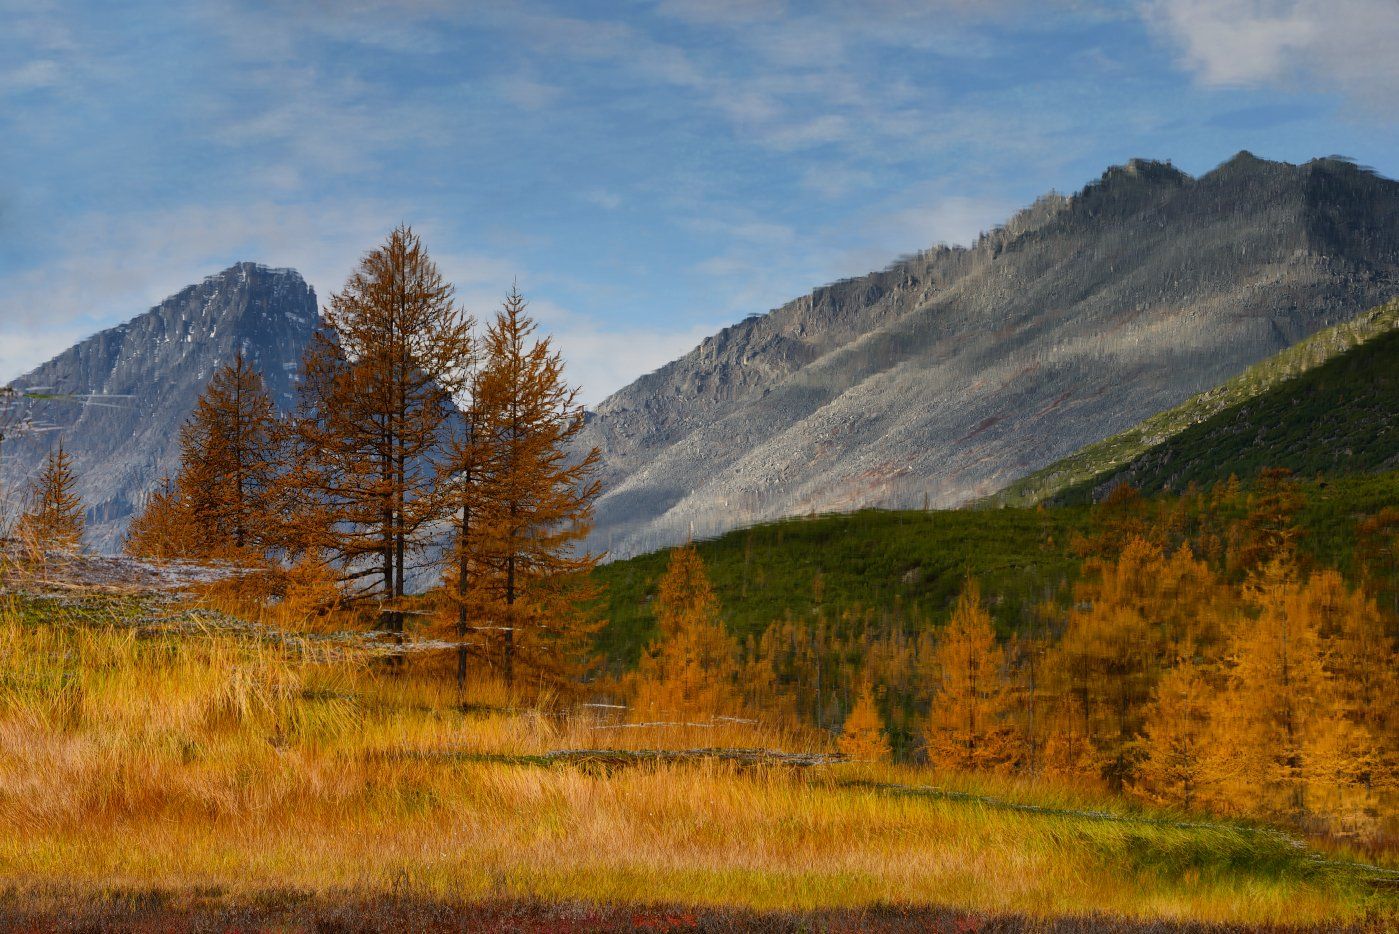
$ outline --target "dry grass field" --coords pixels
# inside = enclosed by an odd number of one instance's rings
[[[0,613],[0,911],[14,925],[41,929],[61,919],[139,926],[142,918],[201,918],[217,927],[339,924],[348,905],[369,906],[350,914],[426,928],[450,929],[475,913],[481,923],[602,931],[640,923],[709,929],[969,925],[992,931],[1110,921],[1131,926],[1182,923],[1385,927],[1399,917],[1399,875],[1264,827],[1194,820],[1025,782],[993,784],[911,768],[843,762],[802,766],[771,757],[736,762],[713,754],[636,755],[598,750],[758,749],[827,754],[822,737],[770,734],[757,724],[621,729],[606,710],[505,693],[498,685],[477,683],[463,702],[451,684],[420,665],[388,666],[375,653],[334,639],[277,638],[274,630],[231,627],[225,617],[123,595],[60,598],[6,597]]]

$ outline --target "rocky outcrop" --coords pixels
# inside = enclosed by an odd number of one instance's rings
[[[968,248],[938,248],[909,257],[880,272],[826,286],[773,311],[722,330],[686,355],[606,399],[591,417],[583,442],[604,451],[603,487],[592,544],[619,557],[785,515],[873,506],[954,506],[990,492],[1219,383],[1308,335],[1399,294],[1399,184],[1335,158],[1293,166],[1242,154],[1196,179],[1167,164],[1138,160],[1114,168],[1071,198],[1048,196]]]
[[[128,520],[145,495],[178,467],[178,432],[208,379],[240,350],[263,373],[274,401],[285,411],[294,404],[297,366],[319,318],[315,294],[296,271],[241,263],[185,289],[133,320],[87,339],[12,383],[16,387],[37,387],[55,394],[98,394],[90,400],[30,402],[35,421],[57,425],[60,430],[6,438],[3,480],[6,491],[18,490],[35,471],[51,445],[59,440],[74,457],[80,492],[88,506],[88,546],[100,551],[117,551]]]

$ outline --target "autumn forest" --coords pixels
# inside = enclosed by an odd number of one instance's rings
[[[380,841],[419,892],[439,897],[636,900],[646,870],[668,860],[640,845],[627,865],[513,850],[540,828],[490,829],[478,813],[528,799],[555,815],[557,838],[585,847],[693,826],[658,901],[814,911],[931,898],[973,913],[1008,909],[1029,918],[1107,913],[1122,918],[1188,917],[1253,923],[1384,917],[1399,853],[1399,507],[1388,492],[1341,503],[1322,531],[1314,516],[1349,488],[1275,468],[1147,497],[1119,482],[1093,504],[947,513],[946,523],[1017,522],[1024,540],[1004,534],[991,567],[944,548],[942,590],[925,584],[926,560],[903,557],[849,578],[889,582],[881,599],[800,554],[776,570],[799,595],[760,600],[749,531],[615,563],[588,542],[600,455],[575,443],[588,417],[553,340],[541,335],[518,288],[481,322],[462,309],[417,234],[398,227],[331,297],[301,367],[295,411],[279,413],[258,370],[241,355],[213,375],[179,436],[180,466],[143,501],[124,543],[139,568],[213,569],[171,607],[119,589],[100,593],[102,626],[78,625],[71,593],[58,603],[33,582],[58,579],[81,557],[84,510],[71,457],[55,442],[15,527],[7,572],[17,581],[0,632],[11,652],[44,659],[46,675],[0,676],[0,726],[67,777],[69,792],[16,807],[0,774],[0,811],[61,847],[83,838],[82,820],[119,827],[162,813],[176,829],[122,871],[157,884],[188,882],[170,855],[188,846],[210,879],[227,852],[194,838],[190,814],[209,813],[214,826],[263,826],[250,808],[304,822],[311,839],[343,836],[343,807],[385,827]],[[364,856],[339,845],[321,866],[280,854],[253,874],[310,887],[365,886],[344,873]],[[970,872],[1023,880],[1040,858],[1075,868],[1074,846],[1094,868],[1055,893],[1027,882],[1006,900],[967,886]],[[959,869],[926,870],[932,891],[899,880],[900,825],[947,840]],[[705,898],[706,885],[746,859],[718,841],[748,795],[760,815],[753,860],[720,899]],[[409,851],[411,833],[442,834],[461,823],[480,863],[457,868]],[[602,794],[669,818],[647,828],[584,826]],[[854,548],[883,549],[882,528],[859,516],[789,521],[837,523]],[[828,845],[856,829],[873,834],[856,870]],[[796,895],[771,881],[815,852],[817,868]],[[137,778],[120,744],[150,751],[154,779]],[[99,879],[121,862],[105,851],[91,865],[65,870]],[[158,706],[189,711],[158,727],[135,724]],[[9,843],[0,854],[37,868],[35,853]],[[543,785],[512,785],[526,767],[544,771]],[[1289,855],[1249,835],[1283,833]],[[936,817],[905,814],[928,794]],[[109,675],[77,674],[75,656]]]

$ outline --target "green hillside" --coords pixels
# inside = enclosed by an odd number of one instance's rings
[[[1317,333],[1221,385],[1196,396],[1129,429],[1086,448],[1020,480],[983,501],[984,506],[1027,506],[1055,497],[1070,488],[1098,482],[1136,462],[1142,455],[1193,427],[1215,419],[1238,417],[1244,405],[1275,388],[1286,394],[1282,386],[1381,337],[1394,334],[1399,325],[1399,300],[1394,300],[1347,321]],[[1368,394],[1356,407],[1342,385],[1351,374],[1347,369],[1330,370],[1328,398],[1356,411],[1356,429],[1345,432],[1345,440],[1364,435],[1364,420],[1373,406],[1383,403],[1383,395]],[[1278,402],[1269,414],[1289,413],[1290,435],[1268,435],[1268,439],[1296,444],[1295,437],[1308,432],[1307,416],[1321,410],[1320,402],[1291,408]],[[1395,351],[1392,339],[1379,350],[1359,356],[1355,377],[1383,369],[1386,354],[1392,368]],[[1257,470],[1246,465],[1264,462],[1244,456],[1239,449],[1249,446],[1247,427],[1238,424],[1234,440],[1220,453],[1238,455],[1245,474]],[[1306,455],[1293,458],[1301,467],[1314,462],[1323,469],[1339,460]],[[1348,465],[1340,459],[1342,469],[1375,469],[1386,461],[1351,460]],[[1317,452],[1333,442],[1330,434],[1317,434]],[[1201,462],[1200,476],[1218,475]],[[1303,383],[1305,393],[1320,390],[1316,384]],[[1389,421],[1390,443],[1393,452],[1393,426]],[[1389,400],[1393,400],[1393,384],[1389,382]],[[1393,401],[1385,411],[1394,412]]]
[[[1097,488],[1123,481],[1146,493],[1184,489],[1191,484],[1207,486],[1234,475],[1247,479],[1265,467],[1286,467],[1301,476],[1371,473],[1399,468],[1399,333],[1398,329],[1375,338],[1246,401],[1234,405],[1152,447],[1121,467],[1110,469],[1068,487],[1054,497],[1056,501],[1087,501]]]
[[[1019,620],[1019,612],[1074,575],[1078,563],[1064,546],[1085,521],[1088,509],[1072,507],[1049,510],[1009,509],[990,512],[954,511],[875,511],[792,519],[735,531],[696,545],[708,568],[731,629],[741,636],[760,634],[767,625],[789,613],[796,618],[809,618],[818,607],[831,615],[850,608],[873,609],[910,618],[942,620],[969,573],[981,580],[999,624],[1008,629]],[[662,551],[604,565],[596,572],[607,589],[607,624],[599,645],[613,664],[631,664],[656,630],[649,604],[670,552]]]
[[[1089,505],[1073,504],[1048,507],[936,511],[874,511],[793,519],[742,529],[695,545],[707,566],[729,626],[740,637],[761,633],[767,625],[788,615],[808,620],[819,607],[828,617],[850,608],[875,611],[907,622],[914,628],[943,622],[968,573],[980,580],[996,623],[1005,634],[1022,624],[1030,607],[1048,597],[1064,597],[1066,584],[1076,576],[1079,561],[1069,547],[1075,533],[1089,530],[1096,514]],[[1301,546],[1318,565],[1349,569],[1357,520],[1399,503],[1399,472],[1308,479],[1298,485],[1304,502],[1297,520],[1303,530]],[[601,566],[596,573],[606,592],[606,624],[598,645],[614,668],[630,666],[656,631],[650,604],[670,553],[661,551]]]

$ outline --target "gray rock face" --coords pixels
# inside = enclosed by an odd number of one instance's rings
[[[87,339],[12,383],[15,387],[40,387],[59,393],[131,396],[87,403],[56,401],[31,404],[34,419],[59,424],[61,431],[6,438],[2,477],[8,496],[33,476],[50,446],[59,439],[74,457],[80,492],[88,506],[88,546],[101,551],[116,551],[131,515],[148,492],[178,468],[178,431],[210,377],[240,350],[263,374],[274,401],[286,412],[294,403],[297,366],[319,318],[315,293],[295,271],[241,263],[185,289],[133,320]]]
[[[1334,158],[1294,166],[1241,154],[1196,180],[1166,164],[1139,160],[1114,168],[1073,197],[1046,196],[968,249],[932,249],[862,278],[839,282],[712,335],[693,351],[605,399],[591,418],[581,443],[602,448],[604,487],[591,544],[619,557],[781,516],[873,506],[954,506],[989,492],[1206,389],[1317,330],[1399,294],[1399,184]]]

